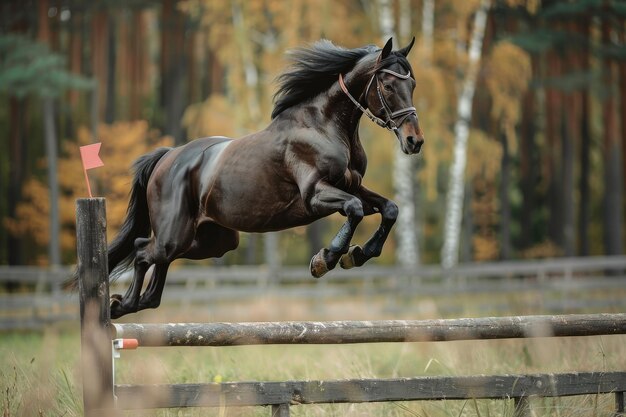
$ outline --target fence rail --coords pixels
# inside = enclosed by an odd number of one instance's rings
[[[243,300],[269,294],[278,297],[325,300],[353,296],[376,297],[386,296],[394,300],[408,300],[415,297],[431,297],[436,299],[437,307],[443,312],[455,313],[462,310],[458,303],[458,294],[501,294],[480,305],[488,313],[508,312],[512,308],[502,298],[531,294],[524,302],[529,311],[552,313],[595,311],[626,308],[626,256],[613,256],[470,264],[464,264],[448,271],[432,264],[411,271],[396,266],[376,266],[334,271],[321,280],[312,280],[306,267],[284,267],[273,269],[261,266],[205,267],[185,267],[172,269],[169,274],[163,302],[183,304],[198,302],[210,304],[217,300]],[[68,267],[54,269],[0,266],[0,289],[12,284],[19,292],[0,293],[0,330],[12,329],[37,328],[52,322],[78,318],[76,295],[61,290],[62,283],[72,274],[72,269]],[[118,285],[125,286],[130,273],[119,280]]]
[[[617,412],[624,411],[623,393],[626,389],[626,372],[591,372],[585,373],[478,376],[439,376],[391,379],[361,379],[326,381],[241,382],[210,384],[115,385],[118,408],[125,409],[192,407],[258,406],[284,406],[306,404],[323,404],[432,400],[499,399],[515,399],[516,416],[528,415],[526,399],[531,396],[546,397],[574,396],[592,394],[616,394]]]
[[[284,344],[339,344],[476,340],[540,337],[560,337],[626,334],[626,314],[582,314],[578,315],[498,317],[424,320],[338,321],[313,322],[260,322],[238,323],[171,323],[167,324],[143,323],[112,324],[114,338],[137,339],[140,346],[218,346]]]

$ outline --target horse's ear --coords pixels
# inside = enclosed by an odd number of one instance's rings
[[[389,38],[382,50],[377,60],[377,62],[381,62],[381,61],[389,56],[391,52],[392,48],[392,39],[394,38]]]
[[[413,37],[409,44],[405,47],[396,51],[398,52],[404,56],[406,57],[412,48],[414,44],[415,40],[415,37]]]

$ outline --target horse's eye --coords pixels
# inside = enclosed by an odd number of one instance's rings
[[[388,92],[392,92],[393,91],[393,87],[389,84],[383,84],[383,86],[384,90]]]

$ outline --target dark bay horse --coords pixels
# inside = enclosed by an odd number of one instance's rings
[[[201,138],[176,148],[161,148],[139,158],[134,165],[135,174],[126,218],[108,253],[109,270],[113,275],[134,263],[134,277],[125,295],[111,295],[111,317],[115,318],[147,308],[156,308],[160,303],[169,264],[177,258],[200,259],[219,257],[238,246],[239,232],[270,232],[307,224],[336,212],[348,218],[326,249],[322,249],[310,261],[310,271],[314,277],[320,277],[340,263],[343,268],[359,266],[379,254],[399,211],[396,204],[364,187],[361,182],[368,162],[357,132],[362,113],[379,125],[394,132],[404,154],[418,154],[424,140],[412,99],[415,82],[412,69],[406,57],[414,43],[393,52],[391,38],[382,49],[372,46],[353,49],[340,48],[325,40],[292,52],[292,68],[280,76],[271,123],[262,131],[234,140],[223,137]],[[374,234],[363,246],[349,246],[353,233],[363,217],[379,212],[383,220]],[[141,294],[145,274],[152,264],[155,268],[146,290]]]

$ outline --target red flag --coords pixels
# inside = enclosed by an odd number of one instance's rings
[[[102,143],[96,143],[80,147],[81,158],[84,170],[84,175],[90,199],[92,195],[90,184],[87,173],[87,170],[94,168],[100,167],[104,165],[98,154]]]
[[[98,154],[102,143],[95,143],[90,145],[82,146],[80,148],[81,157],[84,169],[87,170],[94,168],[100,167],[104,165]]]

